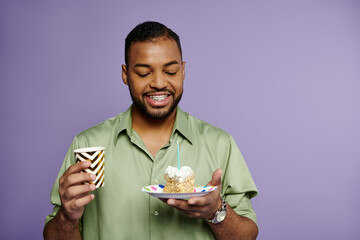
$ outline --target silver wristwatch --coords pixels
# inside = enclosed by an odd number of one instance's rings
[[[220,197],[222,201],[222,205],[221,209],[217,210],[215,213],[215,215],[213,219],[206,219],[206,221],[210,223],[217,224],[221,222],[225,219],[227,213],[227,209],[225,200],[220,196]]]

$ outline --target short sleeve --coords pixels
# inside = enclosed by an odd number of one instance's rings
[[[238,215],[246,217],[252,220],[257,224],[256,215],[253,209],[250,199],[254,197],[258,194],[258,191],[248,168],[242,155],[233,138],[230,136],[228,144],[225,149],[224,155],[225,161],[224,171],[222,179],[223,185],[221,192],[225,200],[229,205]]]

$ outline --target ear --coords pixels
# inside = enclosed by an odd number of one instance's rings
[[[183,61],[182,64],[182,69],[183,79],[182,80],[186,79],[185,78],[185,63],[187,62]]]
[[[128,85],[128,75],[126,65],[122,64],[122,79],[124,84]]]

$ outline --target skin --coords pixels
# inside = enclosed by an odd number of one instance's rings
[[[153,42],[139,43],[135,43],[131,48],[128,66],[122,65],[122,74],[124,83],[128,85],[133,99],[137,98],[139,102],[143,102],[148,113],[141,112],[134,103],[133,114],[133,128],[138,133],[153,156],[155,156],[156,152],[169,141],[176,115],[176,111],[169,114],[166,118],[160,119],[148,118],[151,114],[155,115],[160,114],[167,115],[171,108],[172,103],[182,94],[185,75],[185,62],[182,62],[180,52],[175,42],[170,39],[162,38]],[[207,219],[213,218],[216,211],[221,207],[222,203],[220,197],[222,169],[217,169],[208,185],[218,186],[217,190],[203,197],[193,198],[186,200],[169,199],[161,201],[183,212],[190,217],[196,218]],[[228,211],[225,220],[217,225],[209,223],[217,239],[256,239],[258,232],[257,226],[254,222],[247,218],[239,216],[232,210],[230,206],[227,206]],[[151,93],[161,94],[166,93],[162,89],[166,89],[174,93],[170,98],[169,102],[160,108],[155,107],[150,103],[146,101],[146,97]],[[167,64],[175,62],[175,64],[169,65]],[[171,75],[168,72],[177,74]]]
[[[176,106],[183,93],[183,83],[185,76],[185,64],[182,60],[180,52],[176,44],[172,39],[164,38],[159,38],[154,41],[134,43],[130,48],[128,66],[122,65],[122,76],[124,84],[128,85],[133,102],[132,121],[132,127],[142,139],[148,149],[153,156],[169,141],[176,115]],[[92,201],[95,195],[89,193],[94,190],[93,185],[84,185],[83,183],[89,180],[94,180],[95,176],[81,171],[89,166],[89,162],[73,164],[63,175],[59,181],[59,193],[61,200],[61,208],[55,217],[44,227],[44,239],[82,239],[78,228],[79,222],[84,210],[84,206]],[[219,188],[205,196],[187,200],[163,199],[163,202],[183,212],[190,217],[194,218],[207,219],[213,218],[215,213],[222,205],[220,197],[222,169],[217,169],[208,184]],[[228,205],[228,211],[225,220],[218,224],[208,223],[217,239],[256,239],[258,231],[256,224],[249,219],[237,215]],[[155,101],[150,98],[154,95],[166,95],[166,99],[162,101]]]
[[[170,206],[174,207],[183,212],[188,216],[193,218],[208,219],[214,218],[216,211],[221,208],[222,204],[220,196],[221,186],[222,186],[221,181],[222,169],[218,169],[214,171],[211,181],[208,182],[207,185],[217,186],[218,189],[202,197],[192,198],[188,200],[170,199],[161,200]],[[225,219],[220,223],[216,224],[208,223],[217,239],[222,239],[226,240],[239,239],[245,240],[256,239],[258,232],[257,226],[251,219],[237,215],[233,209],[226,203],[227,207],[227,214]]]
[[[82,183],[86,182],[90,180],[95,180],[95,174],[83,173],[80,172],[91,165],[91,161],[86,161],[71,165],[60,178],[59,181],[59,193],[61,201],[61,206],[57,214],[51,221],[47,223],[44,229],[44,239],[82,239],[79,229],[79,222],[84,210],[84,206],[91,202],[94,198],[94,194],[88,194],[96,188],[93,184],[86,185]]]
[[[132,126],[141,138],[150,152],[153,156],[169,141],[176,115],[176,104],[180,101],[183,91],[183,83],[185,76],[185,62],[183,62],[178,48],[175,41],[167,38],[159,38],[154,41],[134,43],[130,49],[128,61],[128,66],[122,65],[122,75],[124,84],[128,85],[133,101]],[[154,102],[149,97],[153,95],[158,96],[163,95],[167,95],[166,101]],[[138,101],[142,106],[136,104]]]

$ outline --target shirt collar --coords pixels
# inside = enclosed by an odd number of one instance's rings
[[[182,135],[191,143],[193,142],[193,135],[190,129],[190,125],[188,117],[188,114],[184,112],[179,108],[181,107],[177,107],[177,112],[175,121],[172,134],[174,134],[175,131],[177,131]]]
[[[177,107],[177,110],[175,122],[173,128],[172,135],[177,131],[182,135],[191,143],[192,143],[193,139],[193,135],[190,130],[190,125],[188,117],[188,114],[184,112],[179,108],[181,107]],[[118,135],[124,131],[126,131],[126,132],[131,139],[132,131],[132,104],[126,111],[121,114],[122,116],[119,118],[118,123],[116,128],[116,132],[114,140],[114,145],[116,145],[117,141]]]
[[[132,104],[126,111],[122,113],[118,120],[117,125],[115,129],[114,141],[114,145],[116,146],[118,137],[121,132],[126,131],[129,136],[131,137],[132,129],[132,114],[131,116],[132,108]]]

